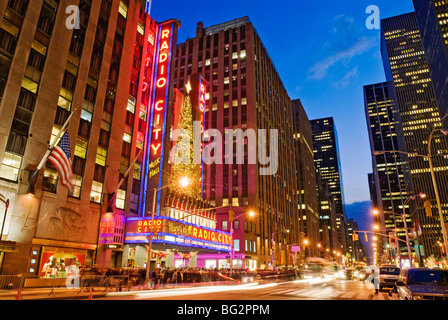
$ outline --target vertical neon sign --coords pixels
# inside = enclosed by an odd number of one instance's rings
[[[198,84],[199,89],[198,96],[199,94],[198,101],[200,114],[201,130],[202,137],[205,129],[205,114],[206,92],[206,83],[200,75],[199,78],[199,86]],[[203,182],[204,174],[204,167],[202,161],[202,155],[203,149],[204,139],[202,139],[201,150],[201,201],[203,198],[203,192],[204,180]]]
[[[151,111],[146,149],[146,154],[143,184],[143,191],[141,207],[142,212],[145,216],[146,204],[146,195],[149,188],[151,199],[154,188],[158,189],[161,188],[163,172],[165,140],[166,136],[166,121],[168,105],[170,84],[170,71],[172,56],[172,51],[175,38],[173,34],[175,31],[176,20],[170,20],[169,22],[163,23],[158,26],[157,39],[155,50],[153,77],[153,82],[151,88],[151,100],[150,111]],[[160,203],[160,190],[157,197],[156,215],[159,211]]]

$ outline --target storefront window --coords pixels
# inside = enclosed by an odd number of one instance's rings
[[[63,248],[45,247],[43,250],[41,259],[39,277],[46,278],[52,277],[61,278],[68,277],[70,274],[69,267],[74,265],[80,268],[85,265],[86,259],[86,250],[80,250],[67,248]]]

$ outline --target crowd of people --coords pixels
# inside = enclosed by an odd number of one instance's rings
[[[161,285],[172,284],[182,284],[206,282],[231,281],[257,280],[261,278],[278,277],[287,277],[298,278],[297,272],[281,271],[252,271],[245,269],[210,269],[200,268],[184,267],[182,268],[158,268],[149,271],[149,282],[151,287],[155,288]],[[96,266],[90,268],[80,268],[80,276],[106,276],[104,277],[115,276],[111,278],[122,279],[121,285],[130,287],[142,285],[146,284],[146,276],[147,270],[142,267],[113,267],[107,268]]]

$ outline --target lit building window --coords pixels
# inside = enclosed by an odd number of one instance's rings
[[[102,187],[103,187],[102,183],[96,181],[92,181],[92,187],[90,196],[90,200],[93,202],[100,203],[102,191]]]
[[[127,13],[128,9],[126,4],[121,1],[120,0],[119,9],[119,13],[125,18],[127,17]]]
[[[70,196],[78,198],[80,197],[80,195],[82,184],[82,176],[77,175],[73,175],[73,177],[72,181],[74,185],[73,192],[70,193]]]
[[[106,165],[107,149],[101,146],[98,146],[97,149],[97,151],[95,163],[104,167]]]
[[[47,167],[46,169],[45,167],[42,185],[42,189],[46,191],[54,192],[56,191],[56,187],[58,175],[58,173],[56,169]]]
[[[117,191],[115,204],[117,208],[122,209],[124,209],[125,205],[126,193],[126,191],[120,189]]]
[[[8,180],[17,181],[20,167],[21,165],[22,157],[8,152],[5,152],[2,164],[0,170],[0,177]]]

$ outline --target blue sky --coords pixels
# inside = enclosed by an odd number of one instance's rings
[[[331,0],[311,1],[221,0],[169,1],[153,0],[151,15],[158,22],[177,17],[181,21],[178,43],[195,36],[197,22],[202,21],[206,27],[248,15],[257,30],[291,98],[295,99],[300,98],[310,119],[334,116],[338,134],[346,204],[370,200],[367,178],[367,174],[372,171],[370,151],[364,110],[362,89],[363,85],[385,81],[380,52],[379,30],[370,30],[364,25],[369,16],[365,9],[370,5],[379,6],[381,19],[413,11],[412,0],[377,1],[353,0],[337,1]]]

